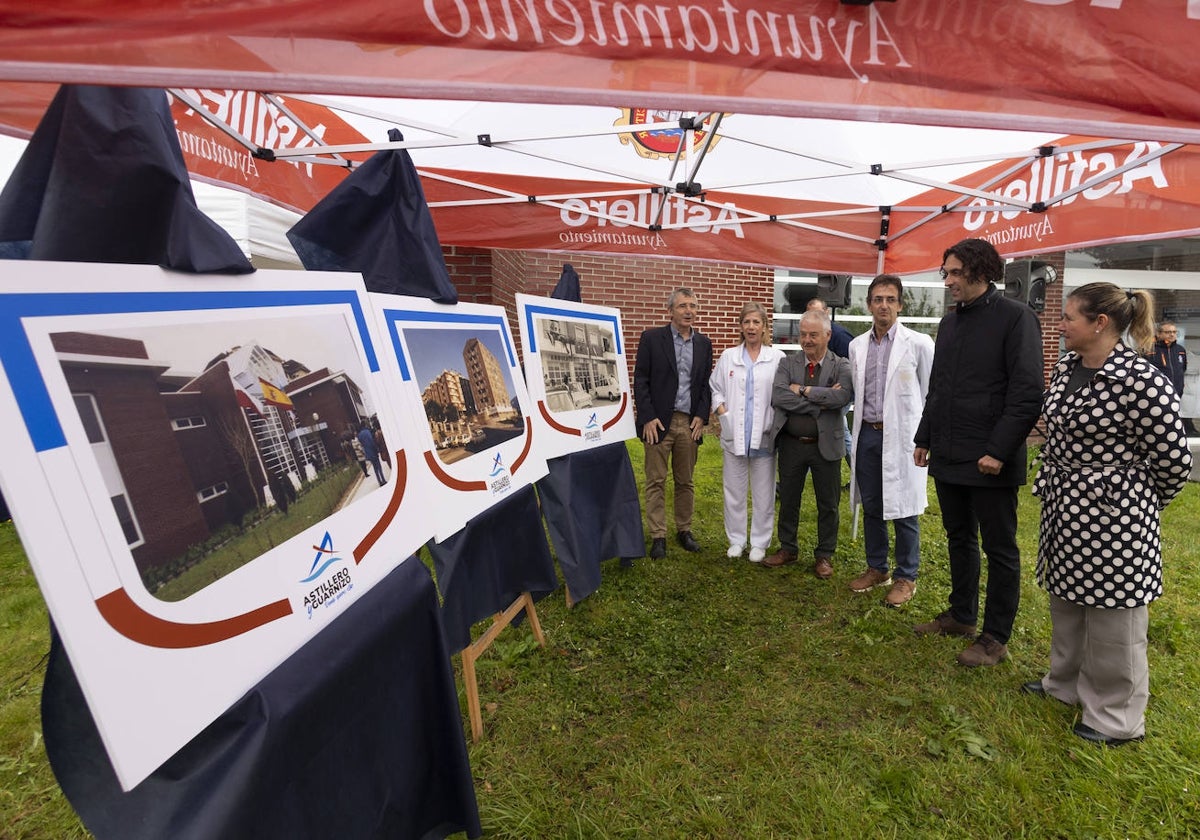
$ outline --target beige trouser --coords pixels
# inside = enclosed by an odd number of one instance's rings
[[[645,500],[647,522],[652,538],[665,538],[667,534],[665,515],[665,484],[669,461],[674,485],[674,517],[677,531],[691,531],[694,502],[693,472],[697,458],[698,442],[691,440],[690,419],[685,412],[674,412],[668,429],[660,433],[659,443],[652,445],[644,444]]]
[[[1046,692],[1064,702],[1082,706],[1082,723],[1106,735],[1116,738],[1134,738],[1144,735],[1144,715],[1149,695],[1147,647],[1148,609],[1144,606],[1126,609],[1102,609],[1084,606],[1049,595],[1052,630],[1049,673],[1041,681]]]

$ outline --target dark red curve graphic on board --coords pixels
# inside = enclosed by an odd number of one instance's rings
[[[527,457],[531,449],[532,439],[532,419],[526,416],[525,420],[526,442],[521,452],[515,460],[509,471],[515,475]]]
[[[401,504],[405,492],[407,476],[407,465],[403,449],[394,452],[394,463],[396,467],[393,473],[392,490],[391,497],[387,506],[379,520],[364,537],[353,550],[353,555],[357,564],[361,562],[366,553],[370,550],[393,520]]]
[[[243,614],[215,621],[192,624],[175,622],[152,615],[133,601],[123,587],[98,598],[95,602],[101,614],[114,630],[132,641],[152,647],[176,649],[199,647],[227,640],[278,619],[291,615],[293,611],[287,598],[268,604]]]
[[[628,392],[622,392],[622,399],[620,408],[613,418],[603,424],[602,429],[606,431],[617,423],[626,411],[628,404]]]
[[[582,436],[582,432],[578,429],[566,426],[553,419],[543,400],[538,400],[538,408],[543,418],[550,427],[559,432],[565,434],[578,436]]]
[[[453,489],[464,491],[487,490],[487,484],[483,481],[465,481],[455,478],[444,471],[435,454],[431,450],[426,450],[423,455],[432,474],[443,484]]]

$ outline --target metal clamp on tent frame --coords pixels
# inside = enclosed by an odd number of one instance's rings
[[[545,639],[530,592],[524,591],[502,612],[494,614],[491,626],[475,641],[462,651],[462,669],[473,742],[478,742],[483,731],[478,684],[475,663],[502,631],[510,625],[513,620],[523,609],[526,613],[533,634],[540,648],[545,648]]]

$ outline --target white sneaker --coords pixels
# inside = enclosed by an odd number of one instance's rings
[[[754,547],[750,549],[749,557],[749,561],[755,563],[761,563],[765,558],[765,549]]]
[[[727,551],[727,558],[740,558],[744,550],[744,546],[738,544],[730,545]]]

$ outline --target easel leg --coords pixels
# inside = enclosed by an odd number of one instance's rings
[[[537,615],[532,597],[528,591],[522,593],[522,597],[525,611],[535,638],[538,642],[539,646],[545,647],[545,638]]]
[[[475,664],[476,655],[471,648],[463,649],[462,656],[463,679],[467,697],[467,702],[473,743],[478,741],[482,734],[482,722],[480,702]]]
[[[495,614],[492,624],[476,641],[462,651],[462,668],[473,742],[478,742],[483,730],[475,662],[523,608],[526,613],[534,636],[540,646],[545,648],[545,638],[538,619],[531,594],[527,591],[522,593],[504,612]]]

